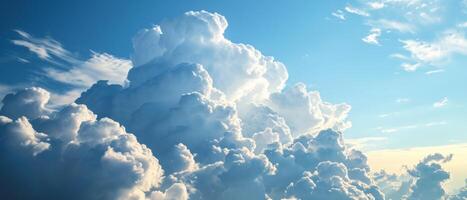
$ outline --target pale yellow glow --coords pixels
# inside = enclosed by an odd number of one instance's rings
[[[373,171],[377,171],[383,169],[389,172],[401,174],[406,171],[404,165],[410,168],[417,164],[422,159],[429,154],[436,153],[440,153],[445,155],[452,154],[454,155],[451,161],[443,164],[443,168],[451,173],[451,178],[443,184],[448,192],[452,192],[464,185],[464,181],[467,177],[467,143],[463,143],[459,144],[440,146],[420,147],[416,148],[398,149],[371,151],[367,152],[368,160],[370,166]]]

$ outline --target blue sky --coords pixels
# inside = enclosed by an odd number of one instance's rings
[[[120,58],[129,58],[132,51],[131,39],[138,30],[189,10],[205,10],[222,13],[230,22],[225,35],[233,41],[250,44],[261,50],[263,54],[272,56],[286,65],[290,75],[288,85],[304,81],[312,90],[319,90],[324,100],[336,103],[344,102],[353,106],[349,116],[354,126],[345,133],[347,138],[372,137],[378,145],[369,148],[399,148],[460,143],[467,141],[466,110],[467,93],[463,92],[467,84],[465,67],[467,60],[465,46],[466,7],[462,1],[403,1],[372,2],[363,1],[347,1],[325,2],[298,1],[290,2],[282,1],[271,4],[266,1],[248,2],[171,1],[170,3],[157,1],[140,1],[130,4],[126,2],[110,2],[66,3],[61,1],[39,2],[15,2],[3,8],[1,14],[4,19],[1,26],[1,84],[5,87],[12,85],[27,84],[31,79],[59,90],[65,90],[51,83],[42,81],[32,72],[49,64],[45,62],[24,63],[14,58],[37,59],[26,48],[12,44],[12,40],[18,39],[18,34],[12,30],[21,30],[39,38],[52,38],[60,43],[75,57],[84,59],[92,55],[91,51],[108,53]],[[428,45],[441,43],[447,34],[455,34],[462,40],[458,47],[448,47],[456,44],[443,44],[443,55],[438,58],[416,58],[416,48],[412,52],[404,48],[404,41],[418,41]],[[372,28],[378,35],[375,42],[364,42],[363,38],[373,33]],[[419,66],[413,71],[403,70],[404,63]],[[436,108],[432,104],[447,99],[446,105]]]

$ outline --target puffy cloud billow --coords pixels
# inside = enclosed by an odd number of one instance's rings
[[[5,96],[0,113],[0,193],[5,199],[150,199],[154,200],[217,199],[360,199],[376,200],[385,199],[385,193],[395,196],[394,188],[384,184],[391,180],[386,173],[372,175],[365,155],[360,151],[348,148],[344,143],[342,132],[352,124],[346,119],[351,107],[346,104],[333,104],[323,101],[318,91],[309,91],[302,82],[286,88],[287,71],[284,65],[273,58],[265,55],[250,45],[234,43],[223,36],[228,24],[223,15],[201,11],[186,13],[180,17],[164,21],[159,25],[139,31],[133,39],[132,68],[124,85],[112,84],[104,80],[96,82],[72,104],[52,109],[47,104],[51,95],[42,88],[28,88]],[[439,162],[449,159],[434,154],[409,171],[416,181],[411,182],[404,197],[420,200],[425,194],[440,198],[446,194],[439,184],[450,176],[441,169]],[[461,193],[454,198],[463,198]]]

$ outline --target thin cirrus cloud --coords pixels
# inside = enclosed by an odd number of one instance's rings
[[[349,13],[350,13],[366,17],[369,17],[370,15],[370,14],[363,10],[361,10],[350,5],[348,5],[343,9]]]
[[[54,64],[61,65],[68,63],[78,63],[79,61],[57,41],[50,38],[36,38],[32,36],[26,32],[21,30],[14,30],[20,37],[20,39],[16,39],[11,41],[13,44],[27,48],[31,52],[37,55],[40,59],[48,61]]]
[[[382,133],[394,133],[407,130],[420,128],[425,127],[443,126],[449,124],[445,121],[433,121],[435,122],[430,122],[418,124],[412,124],[403,126],[393,127],[377,127],[376,130],[378,130]]]
[[[368,162],[368,157],[361,151],[346,144],[342,133],[353,125],[347,118],[352,106],[345,103],[333,104],[324,100],[318,91],[310,91],[303,82],[287,86],[288,73],[285,65],[252,46],[231,41],[223,35],[228,26],[227,19],[222,15],[205,11],[191,11],[171,19],[164,20],[158,25],[141,30],[133,39],[132,67],[126,76],[127,84],[123,85],[103,80],[93,84],[74,102],[58,108],[48,108],[51,96],[47,90],[37,87],[26,88],[7,95],[0,110],[0,193],[6,199],[155,199],[305,199],[364,199],[383,200],[391,191],[376,182]],[[443,168],[445,155],[433,154],[409,169],[410,179],[414,184],[403,195],[413,197],[435,190],[443,190],[441,184],[447,179],[445,175],[434,184],[425,184],[426,177],[438,172],[447,173]],[[114,59],[107,55],[95,59],[107,62]],[[384,141],[384,138],[372,138],[365,141]],[[78,77],[84,72],[68,72]],[[92,73],[109,73],[107,70]]]
[[[338,10],[336,11],[331,13],[331,15],[341,20],[346,20],[344,13],[342,10]]]
[[[445,72],[445,70],[443,69],[438,69],[436,70],[431,70],[424,73],[427,75],[429,75],[441,73]]]
[[[99,80],[107,80],[111,83],[123,85],[126,83],[126,77],[128,72],[132,65],[130,60],[119,58],[107,53],[99,53],[92,51],[90,59],[82,59],[65,49],[61,43],[49,37],[45,38],[37,38],[22,30],[14,30],[21,38],[12,40],[13,44],[18,46],[27,48],[31,53],[37,56],[41,60],[46,61],[49,65],[40,69],[39,73],[45,76],[49,80],[41,80],[46,82],[50,80],[56,81],[67,86],[71,86],[74,90],[63,93],[52,93],[52,100],[53,104],[64,104],[69,103],[78,97],[81,92]],[[24,63],[34,65],[29,61],[18,57],[18,61]],[[28,83],[22,84],[27,85]]]

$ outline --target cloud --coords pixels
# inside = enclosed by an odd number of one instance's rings
[[[368,17],[371,15],[365,11],[351,6],[352,5],[348,5],[343,9],[348,12],[354,14],[366,17]]]
[[[41,67],[36,70],[28,73],[40,74],[44,76],[40,82],[46,83],[41,86],[54,90],[58,87],[48,87],[52,84],[56,85],[60,84],[64,87],[71,88],[75,91],[52,91],[52,104],[61,105],[72,103],[78,97],[77,93],[81,93],[85,89],[86,89],[99,80],[107,80],[111,83],[125,85],[128,72],[132,65],[130,60],[119,58],[107,53],[99,53],[92,51],[90,59],[82,59],[65,49],[61,43],[49,37],[45,38],[37,38],[21,30],[14,30],[20,37],[20,39],[12,40],[13,44],[25,47],[38,56],[38,58],[45,61],[49,64],[45,67]],[[35,64],[29,60],[25,63],[32,65]],[[31,83],[23,83],[27,86],[31,86]]]
[[[130,73],[128,79],[135,85],[148,79],[147,72],[152,76],[156,75],[181,63],[194,63],[201,64],[213,79],[213,86],[223,92],[228,99],[236,100],[244,97],[258,99],[264,98],[270,93],[280,91],[285,85],[288,75],[284,65],[269,56],[265,56],[251,45],[240,44],[234,43],[224,37],[224,32],[228,25],[227,20],[222,16],[216,13],[200,12],[188,12],[179,18],[164,21],[157,27],[140,31],[133,40],[134,52],[132,59],[136,66]],[[196,52],[191,51],[196,47]],[[205,58],[209,55],[210,59]]]
[[[346,119],[347,115],[351,108],[351,106],[344,103],[335,105],[322,101],[319,92],[315,91],[313,92],[309,92],[303,83],[299,83],[291,87],[286,89],[281,93],[276,93],[272,94],[267,104],[270,107],[279,114],[285,117],[285,119],[292,131],[293,136],[297,136],[306,133],[313,133],[318,130],[322,130],[330,128],[334,128],[337,130],[344,130],[352,125]]]
[[[419,68],[421,67],[421,63],[416,63],[412,64],[406,63],[402,63],[401,66],[402,67],[404,71],[410,72],[414,72],[415,71]]]
[[[381,29],[373,28],[372,30],[371,28],[369,35],[368,35],[364,38],[362,38],[362,42],[363,41],[369,44],[379,45],[379,43],[378,39],[381,35]]]
[[[442,73],[446,71],[443,69],[438,69],[436,70],[432,70],[425,72],[426,75],[430,75],[440,73]]]
[[[433,102],[433,107],[436,108],[440,108],[446,106],[448,102],[448,98],[446,97],[442,98],[441,100],[434,103]]]
[[[386,6],[384,2],[380,2],[374,1],[373,2],[369,2],[367,3],[370,7],[371,8],[375,10],[381,9],[385,7]]]
[[[32,87],[34,88],[28,88],[20,91],[14,94],[10,94],[5,96],[2,101],[3,105],[0,111],[0,114],[14,118],[18,118],[23,116],[34,119],[39,117],[42,115],[46,115],[49,111],[45,106],[47,102],[48,102],[50,98],[50,94],[46,91],[41,88]]]
[[[371,26],[375,28],[378,28],[382,30],[395,30],[404,33],[410,32],[414,32],[415,30],[415,28],[411,24],[393,20],[383,19],[380,19],[376,20],[371,20],[367,23]]]
[[[462,32],[454,31],[447,31],[437,40],[433,42],[429,42],[413,40],[402,40],[403,45],[404,49],[411,53],[412,58],[418,62],[422,62],[426,64],[435,64],[446,59],[447,58],[452,55],[458,54],[463,55],[467,55],[467,40]]]
[[[388,128],[378,127],[377,129],[381,131],[381,133],[391,133],[398,132],[402,130],[404,130],[417,128],[421,125],[415,124],[412,124],[403,126],[396,127],[392,127]]]
[[[443,183],[445,190],[449,193],[453,194],[458,192],[459,187],[462,187],[467,173],[464,169],[467,162],[464,158],[467,154],[467,146],[464,142],[463,143],[455,144],[436,146],[415,147],[409,148],[386,149],[382,150],[372,150],[367,152],[368,160],[369,164],[375,172],[383,169],[388,173],[402,176],[402,180],[387,181],[383,184],[389,184],[400,185],[404,179],[407,181],[413,178],[407,174],[407,166],[411,167],[415,166],[429,154],[432,154],[437,152],[446,155],[453,154],[452,160],[443,164],[444,171],[449,171],[451,178],[447,181]],[[383,187],[380,188],[387,194]],[[403,193],[408,195],[408,192]],[[397,186],[395,190],[397,190]]]
[[[410,52],[413,58],[417,60],[426,62],[430,62],[438,60],[446,55],[439,45],[435,44],[431,44],[429,43],[412,40],[405,40],[401,41],[403,44],[403,48]]]
[[[16,45],[25,47],[31,52],[37,55],[40,59],[48,61],[54,64],[61,65],[65,64],[62,62],[71,63],[77,63],[79,62],[68,50],[64,49],[60,43],[50,38],[36,38],[25,32],[21,30],[14,30],[22,39],[12,40],[12,43]]]
[[[367,155],[345,144],[342,131],[352,126],[347,116],[351,108],[347,103],[333,104],[322,100],[319,91],[309,91],[303,83],[285,87],[288,74],[284,65],[250,45],[232,42],[223,36],[228,24],[223,15],[202,11],[191,11],[137,33],[133,40],[134,51],[130,58],[135,65],[126,76],[113,67],[129,62],[104,54],[94,54],[92,58],[81,64],[82,70],[76,71],[72,68],[54,79],[75,84],[74,77],[85,80],[81,87],[103,77],[111,79],[98,81],[83,93],[75,102],[54,108],[47,104],[53,95],[40,88],[29,88],[7,95],[0,113],[0,180],[6,181],[0,191],[7,199],[30,198],[53,199],[276,199],[294,198],[384,200],[384,195],[371,176]],[[103,61],[106,69],[96,69]],[[100,72],[107,76],[91,76]]]
[[[51,68],[46,68],[45,71],[47,76],[57,81],[78,87],[87,88],[99,80],[108,80],[110,83],[124,85],[126,80],[126,76],[129,70],[132,66],[131,61],[115,57],[111,55],[106,53],[101,53],[103,54],[92,52],[91,58],[68,70],[63,70]]]
[[[146,146],[140,144],[133,134],[126,133],[125,129],[113,120],[106,118],[97,120],[94,114],[82,105],[71,104],[58,111],[52,111],[44,117],[38,117],[30,114],[17,118],[17,114],[1,113],[7,115],[0,117],[0,132],[1,154],[0,175],[3,181],[1,191],[3,198],[38,198],[53,199],[57,198],[76,199],[92,199],[109,198],[114,199],[143,196],[145,192],[152,190],[159,186],[163,178],[163,171],[157,160]],[[40,110],[44,101],[42,96],[46,91],[34,88],[20,91],[14,96],[21,102],[28,102],[32,110]],[[87,191],[77,193],[72,191]],[[28,96],[23,95],[30,92]],[[12,106],[22,106],[17,104]]]
[[[341,20],[346,20],[345,16],[342,10],[338,10],[336,11],[331,13],[333,16]]]
[[[464,187],[461,188],[457,194],[451,195],[450,195],[448,199],[451,200],[462,200],[467,198],[467,180],[466,178],[466,183]]]
[[[467,28],[467,22],[462,22],[463,23],[459,23],[457,26],[457,27],[462,28]]]
[[[445,195],[445,191],[442,186],[441,183],[450,178],[449,173],[443,170],[440,164],[448,161],[452,158],[452,154],[447,156],[438,153],[436,154],[431,154],[426,157],[412,169],[407,170],[409,174],[416,179],[415,184],[411,186],[411,191],[408,197],[409,200],[436,199],[441,199]]]
[[[187,200],[189,199],[189,195],[187,191],[187,189],[185,185],[181,183],[176,183],[171,186],[164,192],[156,191],[152,192],[149,198],[149,200]]]

